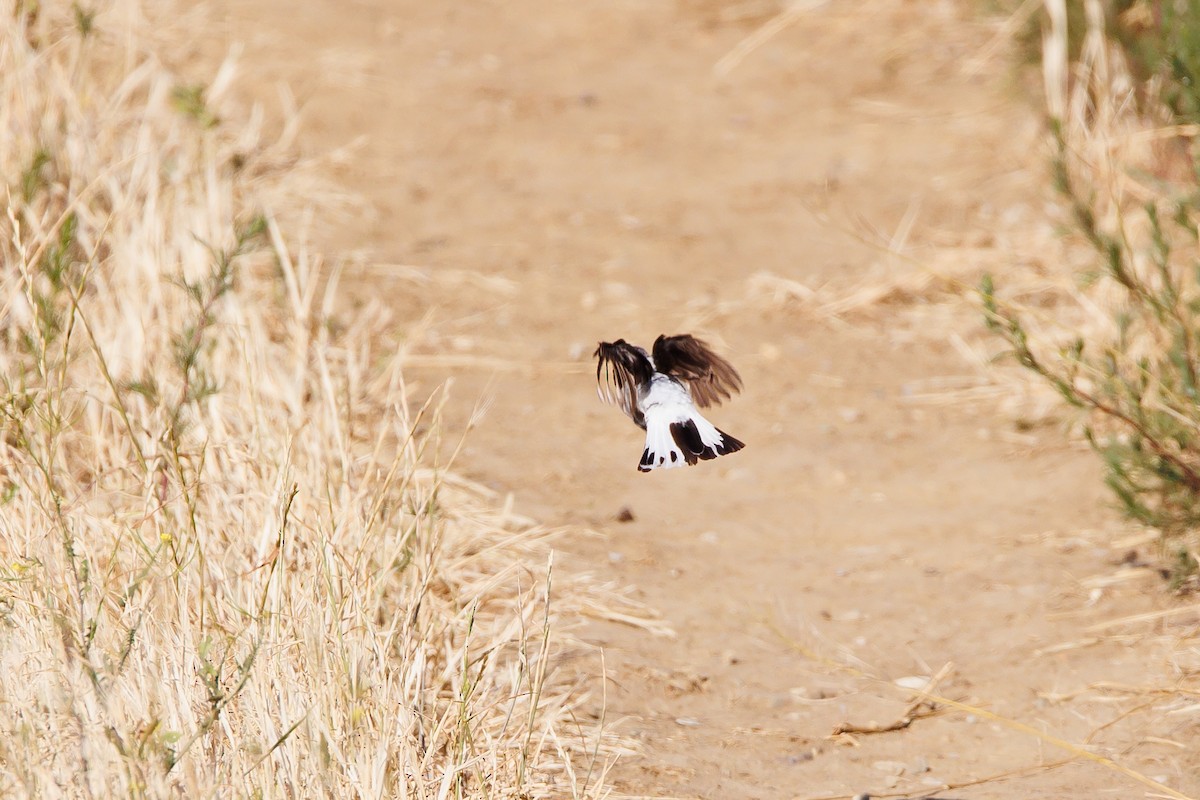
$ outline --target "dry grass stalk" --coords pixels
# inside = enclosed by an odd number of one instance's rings
[[[0,794],[7,796],[508,797],[599,796],[606,766],[625,746],[602,726],[585,680],[565,669],[563,656],[578,649],[562,628],[597,607],[652,626],[640,608],[585,579],[554,574],[548,532],[512,514],[501,501],[447,472],[438,404],[411,408],[398,359],[377,349],[386,318],[375,312],[340,322],[318,258],[289,247],[285,226],[260,209],[286,206],[290,174],[271,164],[272,146],[227,122],[222,97],[234,74],[228,65],[209,88],[182,86],[154,54],[163,43],[133,4],[115,0],[93,12],[79,5],[0,3],[0,173],[8,177],[0,256],[0,613]]]
[[[890,723],[880,723],[873,721],[865,724],[841,723],[836,726],[829,738],[836,738],[852,734],[862,735],[895,732],[905,730],[915,721],[937,715],[940,711],[935,703],[928,702],[923,694],[913,698],[898,717]],[[923,692],[931,692],[954,671],[954,664],[946,663],[938,673],[927,680]]]
[[[727,76],[746,58],[765,43],[784,30],[805,14],[817,9],[826,4],[829,0],[791,0],[783,9],[751,34],[743,39],[729,52],[714,64],[713,73],[716,77],[722,78]]]

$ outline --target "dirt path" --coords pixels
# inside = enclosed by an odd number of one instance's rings
[[[1200,793],[1195,711],[1175,717],[1132,709],[1147,699],[1087,689],[1101,681],[1140,687],[1168,685],[1195,672],[1199,658],[1180,627],[1088,631],[1087,625],[1163,605],[1149,579],[1098,589],[1083,579],[1116,571],[1108,535],[1118,531],[1091,456],[1059,445],[1057,429],[1019,435],[989,413],[910,402],[921,380],[965,371],[942,330],[921,330],[883,314],[839,326],[774,307],[749,293],[752,274],[764,271],[811,286],[851,284],[881,268],[880,253],[838,229],[859,220],[890,233],[912,214],[917,232],[976,236],[1029,186],[1023,144],[1037,117],[1010,96],[1003,62],[973,62],[990,40],[966,3],[831,3],[806,14],[737,64],[720,61],[777,9],[766,2],[389,3],[218,3],[212,17],[222,39],[246,43],[243,67],[264,99],[285,81],[304,112],[303,148],[316,154],[349,144],[336,177],[368,200],[373,213],[334,220],[320,231],[322,250],[362,254],[343,280],[360,301],[383,295],[416,353],[440,357],[409,372],[426,389],[454,374],[452,418],[464,423],[481,395],[490,406],[467,442],[459,467],[542,520],[600,531],[576,538],[565,564],[631,585],[678,633],[673,639],[603,622],[585,633],[604,649],[610,682],[607,717],[644,742],[644,757],[620,762],[611,777],[622,794],[709,798],[820,797],[892,790],[913,795],[1018,769],[1016,778],[944,792],[943,797],[1136,797],[1146,788],[1086,760],[1041,770],[1069,754],[979,715],[947,713],[889,733],[828,738],[837,724],[898,721],[907,701],[885,683],[954,665],[938,690],[1075,743],[1093,734],[1105,753],[1184,792]],[[639,431],[594,396],[588,356],[598,338],[650,342],[657,333],[691,330],[711,335],[742,371],[747,391],[711,417],[749,444],[744,453],[692,470],[638,475]]]

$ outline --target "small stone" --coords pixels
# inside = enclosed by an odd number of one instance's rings
[[[819,700],[835,698],[842,694],[838,687],[831,685],[816,685],[809,687],[797,687],[790,690],[790,694],[795,698],[802,700]]]
[[[622,523],[627,523],[635,521],[635,515],[629,506],[622,506],[615,516],[616,521]]]
[[[897,686],[908,689],[921,691],[925,690],[930,680],[929,676],[908,676],[899,678],[893,681]]]
[[[873,762],[872,767],[877,770],[896,776],[903,775],[907,770],[907,765],[903,762],[888,760],[882,760]]]
[[[681,717],[675,719],[675,724],[686,727],[698,727],[703,724],[697,719],[689,717]]]

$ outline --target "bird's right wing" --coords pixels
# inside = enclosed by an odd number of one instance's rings
[[[659,335],[653,346],[654,365],[658,370],[683,382],[687,385],[695,403],[702,408],[717,404],[741,390],[742,384],[740,376],[730,363],[718,355],[704,342],[688,334],[672,336]]]
[[[598,358],[597,371],[598,393],[602,400],[615,404],[639,425],[645,425],[637,403],[639,386],[651,379],[654,369],[644,350],[620,339],[613,343],[601,342],[594,354]]]

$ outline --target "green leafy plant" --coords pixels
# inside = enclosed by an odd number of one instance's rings
[[[172,101],[176,110],[180,113],[193,119],[203,128],[212,128],[218,125],[220,121],[218,116],[210,109],[206,97],[206,87],[202,84],[178,84],[172,91]]]
[[[1034,345],[1025,319],[998,297],[992,276],[985,276],[980,287],[988,327],[1006,340],[1016,361],[1048,382],[1069,405],[1085,412],[1085,437],[1106,465],[1106,481],[1126,516],[1160,531],[1167,572],[1177,588],[1197,574],[1195,531],[1200,527],[1200,230],[1196,221],[1200,211],[1200,194],[1193,193],[1167,201],[1145,203],[1134,219],[1124,218],[1109,227],[1100,222],[1094,197],[1080,188],[1069,167],[1068,148],[1059,126],[1055,125],[1054,182],[1070,206],[1075,226],[1096,253],[1099,278],[1119,286],[1120,299],[1112,313],[1116,334],[1107,342],[1077,337],[1053,353]]]

